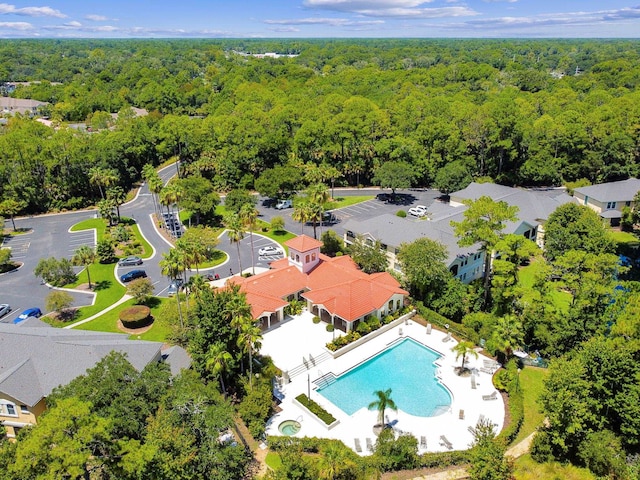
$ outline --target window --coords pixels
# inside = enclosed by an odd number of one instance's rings
[[[629,207],[631,206],[631,201],[626,201],[625,204],[628,208]]]
[[[315,252],[311,254],[311,260],[314,261],[316,260],[316,256]]]
[[[30,413],[28,407],[25,405],[21,405],[20,408],[22,414],[28,414]]]
[[[401,305],[400,299],[397,299],[396,302],[396,310],[399,310]]]
[[[307,254],[305,257],[305,263],[309,263],[310,259],[310,256]]]
[[[295,259],[296,262],[300,262],[300,258],[298,254],[296,254]]]
[[[2,414],[6,416],[17,416],[16,406],[13,404],[6,401],[3,401],[3,403],[0,403],[0,414]]]
[[[390,313],[393,309],[393,300],[390,300],[388,303],[388,309]]]
[[[615,209],[616,207],[616,202],[609,202],[608,201],[606,209],[607,208],[608,209]]]

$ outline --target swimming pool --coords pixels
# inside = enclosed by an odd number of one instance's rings
[[[412,415],[423,417],[435,416],[447,411],[451,403],[451,395],[439,382],[435,376],[436,365],[433,364],[441,355],[411,339],[406,338],[339,376],[332,382],[315,390],[350,416],[376,399],[374,391],[392,389],[391,397],[399,409]]]

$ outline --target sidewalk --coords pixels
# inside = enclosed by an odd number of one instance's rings
[[[100,316],[112,310],[127,301],[133,297],[127,294],[125,294],[122,298],[108,307],[101,311],[85,319],[63,327],[65,329],[70,329],[91,321]]]
[[[445,471],[413,478],[412,480],[461,480],[469,478],[468,474],[465,468],[457,468],[459,469]],[[505,454],[514,458],[517,458],[525,454],[529,451],[532,442],[535,435],[535,431],[519,443],[510,447]]]

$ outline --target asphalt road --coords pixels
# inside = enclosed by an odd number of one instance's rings
[[[39,307],[44,313],[46,296],[50,293],[50,288],[42,283],[33,272],[39,260],[46,257],[71,258],[77,248],[83,245],[96,246],[94,231],[70,232],[70,227],[83,220],[96,216],[96,210],[16,218],[16,228],[28,232],[6,239],[2,246],[12,248],[13,260],[24,263],[16,272],[0,275],[0,302],[12,305],[12,312],[0,320],[8,323],[26,308]],[[121,215],[135,219],[143,235],[154,249],[152,257],[144,260],[142,266],[130,267],[114,267],[117,278],[125,272],[135,268],[143,268],[154,285],[154,294],[165,296],[170,280],[162,275],[159,265],[162,255],[170,250],[171,244],[160,233],[153,220],[154,204],[152,195],[144,183],[140,188],[134,200],[120,207]],[[400,209],[408,210],[414,204],[430,205],[439,194],[433,190],[407,190],[398,192],[398,202],[391,204],[374,199],[334,211],[335,222],[318,228],[318,238],[326,228],[334,229],[341,237],[345,232],[341,225],[349,218],[367,219],[386,213],[395,213]],[[223,278],[254,266],[265,268],[280,256],[258,256],[259,249],[268,245],[277,246],[272,240],[257,233],[247,234],[238,247],[231,243],[224,232],[217,247],[228,255],[225,263],[205,272],[219,275]],[[313,227],[295,222],[291,219],[292,209],[278,210],[270,206],[265,197],[259,197],[257,208],[262,219],[269,221],[275,216],[282,216],[285,221],[285,228],[293,233],[313,236]],[[335,189],[335,196],[374,195],[389,191],[376,189]],[[80,292],[71,292],[76,307],[91,304],[93,295]],[[158,172],[165,183],[176,174],[175,165],[171,165]],[[5,227],[11,228],[10,221],[6,221]],[[189,271],[187,277],[196,273]]]

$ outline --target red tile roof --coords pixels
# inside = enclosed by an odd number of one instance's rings
[[[306,252],[313,249],[319,248],[324,244],[317,240],[312,238],[305,235],[301,235],[285,242],[286,246],[300,252]]]
[[[303,297],[315,304],[321,304],[331,313],[349,321],[353,321],[383,307],[394,294],[409,295],[391,275],[385,272],[370,275],[361,271],[349,256],[331,257],[321,254],[319,264],[307,274],[303,274],[297,267],[289,265],[287,257],[271,263],[269,271],[248,278],[238,277],[230,277],[229,282],[239,284],[242,291],[246,293],[248,303],[252,306],[252,313],[255,319],[284,307],[288,303],[283,299],[292,294],[305,290]],[[304,237],[293,245],[289,244],[301,236],[286,243],[292,248],[307,248],[315,248],[322,243],[308,237]]]

